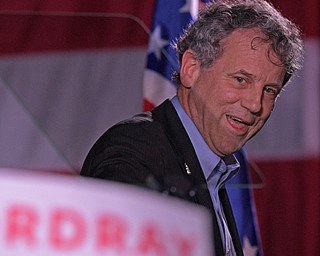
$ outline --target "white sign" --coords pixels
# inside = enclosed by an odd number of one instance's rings
[[[29,171],[5,170],[0,168],[0,246],[1,256],[70,256],[112,255],[131,256],[202,256],[212,255],[211,217],[205,209],[178,199],[165,197],[153,191],[113,182],[75,176],[67,176]]]

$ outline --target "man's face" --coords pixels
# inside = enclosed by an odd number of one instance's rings
[[[222,41],[223,49],[223,53],[213,64],[209,69],[200,69],[199,65],[189,73],[191,80],[185,80],[182,72],[182,90],[178,94],[183,106],[188,114],[194,122],[208,145],[217,155],[222,156],[231,154],[238,150],[253,136],[261,129],[272,112],[275,102],[277,96],[281,90],[285,72],[284,67],[280,66],[280,62],[273,52],[268,54],[270,44],[260,39],[265,37],[258,29],[242,29],[234,32]],[[187,81],[186,87],[183,81]]]

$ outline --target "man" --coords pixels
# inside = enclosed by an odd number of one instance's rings
[[[235,222],[224,185],[237,172],[239,165],[233,154],[237,151],[262,128],[272,112],[277,97],[294,72],[300,67],[302,52],[302,44],[298,29],[269,4],[261,0],[243,0],[239,1],[221,1],[213,3],[201,12],[196,22],[192,24],[175,43],[181,70],[173,75],[179,86],[176,97],[163,103],[151,112],[143,113],[110,128],[94,145],[85,161],[81,175],[95,177],[139,185],[166,192],[207,207],[212,214],[214,241],[216,255],[243,255]]]

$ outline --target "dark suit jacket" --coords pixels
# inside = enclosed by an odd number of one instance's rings
[[[171,102],[167,100],[151,112],[144,113],[122,122],[114,126],[102,135],[89,152],[81,171],[81,175],[128,183],[147,187],[161,191],[174,186],[178,189],[175,195],[208,208],[212,214],[213,232],[216,255],[224,255],[219,229],[208,188],[201,167],[189,138]],[[236,251],[238,255],[243,255],[240,240],[227,193],[225,189],[220,189],[219,194]],[[195,191],[194,195],[190,196],[189,190]],[[190,170],[189,174],[186,170],[186,167]]]

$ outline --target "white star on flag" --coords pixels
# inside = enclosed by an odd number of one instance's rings
[[[184,6],[182,6],[179,10],[180,13],[190,13],[191,17],[195,20],[198,14],[198,1],[200,0],[187,0]]]
[[[256,246],[252,246],[247,236],[246,235],[243,239],[243,248],[244,256],[256,256],[258,252],[258,247]]]
[[[161,39],[161,27],[159,26],[157,26],[154,30],[150,38],[150,40],[148,49],[148,53],[154,53],[158,61],[161,59],[161,50],[164,46],[168,45],[169,41]]]

